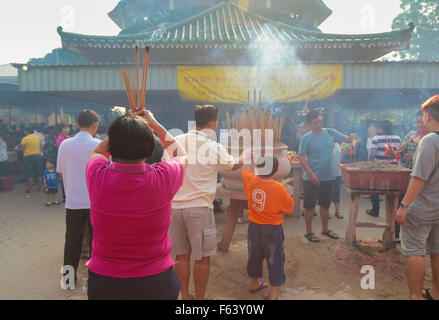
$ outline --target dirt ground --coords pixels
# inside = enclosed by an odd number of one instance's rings
[[[311,300],[350,299],[399,300],[408,298],[408,290],[400,244],[392,251],[384,251],[377,240],[381,238],[383,229],[360,228],[357,232],[360,248],[347,248],[343,240],[346,229],[348,204],[346,194],[342,193],[342,202],[341,206],[345,219],[341,220],[334,218],[330,219],[330,227],[342,237],[339,241],[320,236],[321,243],[309,243],[303,236],[305,230],[304,219],[284,222],[286,264],[285,268],[286,284],[281,288],[279,298],[285,300]],[[29,200],[25,198],[24,185],[17,184],[14,191],[0,193],[0,299],[87,299],[86,292],[87,268],[83,265],[85,261],[81,260],[78,284],[76,290],[62,290],[60,286],[61,275],[60,271],[63,259],[65,227],[65,211],[63,207],[44,207],[45,193],[34,193]],[[249,279],[246,272],[247,254],[247,223],[237,225],[229,251],[219,252],[212,258],[211,271],[207,294],[208,298],[237,300],[262,299],[264,293],[268,293],[268,288],[254,294],[248,292]],[[375,289],[361,289],[361,280],[364,275],[360,271],[363,265],[373,265],[375,272]],[[368,199],[361,199],[359,221],[368,222],[385,222],[383,209],[379,218],[368,217],[363,211],[371,205]],[[216,223],[219,241],[226,219],[225,213],[216,213]],[[318,215],[313,222],[314,231],[318,236],[321,225]],[[425,286],[431,286],[431,269],[428,265]],[[265,264],[263,280],[269,281]]]

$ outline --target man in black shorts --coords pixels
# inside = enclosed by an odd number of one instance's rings
[[[310,111],[306,117],[306,123],[312,130],[305,134],[300,141],[299,152],[299,158],[304,170],[304,211],[306,226],[306,232],[305,237],[312,242],[318,242],[319,240],[312,231],[312,220],[316,204],[320,205],[320,214],[322,221],[322,234],[333,239],[339,239],[338,235],[333,231],[328,229],[329,211],[332,197],[332,181],[335,180],[335,174],[332,167],[332,158],[334,143],[349,142],[358,138],[354,133],[348,136],[342,134],[336,130],[322,127],[322,119],[317,111]]]

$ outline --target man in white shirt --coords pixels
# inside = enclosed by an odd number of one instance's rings
[[[242,166],[242,160],[236,160],[217,142],[209,138],[216,130],[218,123],[218,108],[209,104],[204,106],[195,106],[195,115],[196,129],[175,138],[178,143],[184,148],[188,156],[188,164],[185,170],[183,185],[174,197],[172,204],[173,211],[170,229],[170,233],[172,244],[172,252],[176,257],[177,263],[175,267],[181,286],[182,300],[188,300],[192,298],[189,294],[190,262],[191,254],[195,260],[193,273],[195,289],[195,300],[204,300],[208,281],[210,265],[210,256],[215,255],[217,246],[216,239],[215,219],[213,212],[213,202],[216,191],[218,166],[220,166],[225,170],[235,170]]]
[[[37,127],[34,127],[34,132],[32,132],[41,138],[40,149],[40,154],[43,158],[44,154],[43,150],[46,142],[45,139],[44,134],[39,131]],[[44,165],[41,166],[44,167]]]
[[[375,136],[376,136],[377,132],[376,124],[372,123],[370,125],[369,123],[368,132],[369,136],[367,140],[367,144],[366,146],[368,154],[368,158],[366,159],[369,159],[371,153],[372,147],[372,141]]]
[[[57,172],[62,174],[66,197],[65,208],[66,206],[66,230],[64,256],[64,267],[70,266],[74,268],[76,282],[76,272],[79,264],[84,230],[86,226],[89,228],[90,242],[89,244],[91,253],[91,244],[93,233],[90,221],[90,203],[89,196],[86,184],[85,172],[89,157],[101,141],[92,137],[97,133],[99,122],[98,114],[92,110],[84,110],[79,114],[77,124],[80,131],[72,138],[67,139],[62,142],[59,148],[57,162]]]

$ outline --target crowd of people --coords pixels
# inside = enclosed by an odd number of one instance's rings
[[[8,150],[13,150],[17,152],[17,157],[21,165],[22,170],[17,173],[19,177],[21,171],[27,184],[26,197],[29,198],[34,191],[45,191],[48,195],[46,206],[57,205],[65,201],[64,185],[61,182],[62,199],[57,200],[56,196],[58,192],[58,180],[62,181],[57,175],[53,174],[56,168],[56,161],[60,144],[65,140],[76,134],[77,128],[70,124],[61,123],[56,131],[55,127],[42,124],[19,125],[1,126],[0,135],[0,177],[14,174],[7,171],[8,154]],[[95,135],[98,138],[105,135],[103,130]],[[56,183],[57,187],[53,187]]]
[[[340,184],[337,180],[334,167],[341,161],[340,152],[334,145],[343,141],[346,145],[341,147],[341,154],[349,154],[349,162],[361,160],[365,160],[396,164],[412,169],[412,178],[405,195],[401,195],[399,207],[396,216],[395,237],[399,238],[400,226],[403,226],[402,237],[403,252],[406,257],[406,269],[411,299],[439,299],[439,205],[438,200],[439,178],[439,94],[425,102],[416,116],[416,129],[403,137],[393,130],[391,121],[387,120],[369,124],[367,140],[360,141],[355,133],[348,137],[332,129],[322,128],[322,121],[318,114],[312,111],[306,116],[305,133],[300,139],[299,154],[300,161],[305,171],[304,178],[304,201],[306,228],[307,232],[305,236],[311,243],[320,241],[312,231],[312,220],[316,204],[320,205],[320,214],[322,221],[322,234],[337,240],[338,236],[328,229],[328,211],[331,201],[331,195],[336,208],[336,216],[341,217],[337,212],[337,195]],[[433,288],[423,288],[425,269],[425,258],[426,254],[430,255],[433,272]],[[379,217],[379,196],[371,196],[372,209],[365,211],[369,216]],[[367,158],[357,159],[356,145],[365,146],[367,151]]]
[[[74,278],[68,269],[64,274],[66,287],[75,287],[84,231],[88,230],[91,257],[88,263],[88,299],[177,299],[180,293],[183,300],[205,300],[211,261],[217,250],[214,208],[218,169],[235,170],[242,168],[244,191],[248,204],[248,253],[247,272],[250,280],[249,291],[254,293],[269,286],[262,279],[263,261],[267,260],[270,290],[263,298],[273,300],[278,298],[279,288],[285,283],[283,215],[292,213],[294,202],[284,185],[273,180],[280,164],[276,157],[266,155],[256,158],[250,149],[237,158],[232,157],[223,146],[211,138],[218,125],[218,108],[211,105],[194,107],[195,128],[175,138],[145,109],[130,112],[116,119],[108,128],[108,136],[98,140],[99,116],[92,110],[82,110],[77,119],[78,132],[74,134],[71,127],[63,126],[57,138],[52,130],[45,135],[36,128],[23,128],[23,137],[13,141],[10,133],[6,138],[12,146],[18,145],[23,154],[23,164],[28,187],[26,195],[32,194],[34,185],[39,189],[44,186],[48,194],[47,205],[59,205],[56,196],[60,183],[65,194],[66,222],[64,266],[72,266]],[[358,160],[360,145],[365,149],[366,160],[400,164],[413,169],[413,178],[406,194],[402,197],[397,216],[397,223],[404,227],[402,248],[407,259],[407,272],[411,298],[439,299],[439,206],[437,194],[439,181],[439,96],[435,96],[424,104],[417,116],[417,129],[402,138],[394,133],[389,120],[369,124],[367,137],[352,133],[346,135],[334,129],[324,128],[322,118],[316,110],[307,113],[297,155],[304,170],[304,214],[306,226],[305,238],[312,243],[320,242],[312,228],[315,206],[319,205],[322,224],[321,235],[334,239],[340,238],[329,226],[331,202],[335,207],[335,217],[343,219],[340,209],[341,170],[338,166],[349,153],[349,161]],[[422,290],[425,249],[431,254],[433,270],[433,288]],[[380,200],[372,197],[372,208],[367,214],[378,217]],[[193,267],[194,294],[190,294],[191,259],[195,260]],[[207,153],[207,161],[201,161],[198,155]],[[0,140],[0,151],[8,142]],[[0,152],[0,173],[4,159]]]
[[[65,140],[59,146],[56,170],[62,177],[66,195],[66,231],[64,255],[64,266],[72,266],[75,278],[69,278],[67,268],[65,274],[67,287],[77,282],[76,274],[80,259],[81,245],[84,229],[90,229],[91,259],[86,263],[89,269],[88,282],[88,299],[177,299],[180,293],[183,300],[205,300],[210,267],[210,258],[217,252],[216,231],[213,205],[216,189],[218,168],[237,170],[244,165],[244,157],[253,157],[247,152],[235,160],[223,146],[209,138],[218,127],[218,110],[214,105],[196,106],[194,111],[195,129],[173,138],[149,111],[143,110],[135,115],[131,113],[116,119],[109,128],[108,137],[101,141],[94,138],[99,126],[99,117],[91,110],[85,110],[79,114],[77,125],[80,131],[73,137]],[[269,260],[270,283],[272,287],[266,299],[277,299],[278,288],[285,283],[283,245],[282,212],[291,214],[293,206],[293,200],[284,186],[271,178],[277,172],[277,165],[269,172],[258,175],[265,162],[277,164],[277,159],[264,157],[258,164],[255,175],[251,166],[242,171],[246,193],[249,197],[249,247],[252,247],[247,268],[250,279],[249,292],[256,292],[268,286],[261,280],[263,259]],[[267,206],[251,196],[256,189],[266,194]],[[194,295],[189,293],[191,257],[195,260],[193,271]],[[208,161],[199,162],[199,150],[208,150]],[[157,149],[162,150],[163,154],[152,158]],[[193,154],[197,159],[189,159]]]

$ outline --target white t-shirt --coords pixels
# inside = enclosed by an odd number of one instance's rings
[[[85,172],[88,161],[91,154],[94,151],[101,141],[92,137],[91,134],[85,131],[81,131],[72,138],[67,139],[62,142],[59,148],[57,160],[57,172],[62,174],[63,181],[66,197],[65,207],[68,209],[90,209],[90,201],[88,191],[86,184]]]
[[[369,159],[372,147],[372,142],[373,138],[368,137],[367,142],[366,149],[367,147],[368,155],[368,159]]]
[[[43,156],[44,156],[43,149],[44,146],[46,142],[45,143],[45,139],[44,135],[36,130],[35,129],[33,133],[41,138],[40,147],[40,155]]]
[[[219,165],[226,170],[231,170],[237,161],[217,142],[212,140],[205,134],[195,130],[193,130],[185,134],[175,137],[177,141],[185,150],[188,156],[188,164],[185,169],[183,185],[174,197],[172,203],[172,209],[181,209],[199,207],[206,207],[213,208],[213,201],[216,193],[217,181],[217,174]]]

